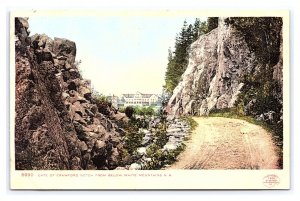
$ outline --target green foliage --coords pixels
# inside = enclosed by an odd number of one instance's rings
[[[150,145],[146,152],[146,156],[149,158],[151,158],[151,161],[147,162],[143,169],[150,170],[158,170],[165,166],[165,165],[169,165],[173,163],[177,160],[177,156],[185,149],[185,145],[183,143],[174,150],[164,151],[156,144],[151,144],[153,145]]]
[[[244,85],[238,98],[236,105],[239,108],[245,108],[250,101],[252,101],[251,109],[242,111],[246,115],[251,115],[255,116],[256,115],[261,114],[267,111],[273,111],[279,115],[281,108],[282,110],[282,105],[277,97],[282,92],[280,86],[277,81],[272,78],[273,74],[273,70],[267,67],[262,69],[259,77],[251,75],[245,76],[242,81]]]
[[[242,32],[249,47],[252,52],[254,52],[260,63],[267,64],[273,66],[278,62],[278,58],[280,53],[281,33],[282,23],[282,17],[234,17],[232,18],[228,18],[225,22],[231,25],[241,32]]]
[[[155,143],[151,144],[147,149],[146,152],[146,156],[147,158],[151,158],[151,161],[147,162],[143,169],[155,170],[160,169],[166,165],[169,165],[175,162],[178,155],[184,150],[185,146],[183,143],[174,150],[163,150],[164,145],[168,142],[168,138],[166,130],[167,126],[166,125],[166,121],[162,121],[157,127],[154,132],[155,138]],[[192,121],[190,122],[194,121],[186,117],[185,121]]]
[[[218,17],[208,17],[207,22],[208,32],[209,32],[214,29],[218,27]]]
[[[165,87],[164,85],[165,90],[169,93],[172,93],[174,89],[177,85],[179,81],[179,75],[180,73],[176,71],[177,69],[178,63],[177,65],[175,59],[173,59],[173,54],[171,50],[172,49],[168,49],[169,53],[168,59],[167,70],[165,74]]]
[[[125,127],[126,133],[124,139],[124,152],[121,156],[121,158],[125,158],[127,157],[136,155],[136,152],[137,148],[142,146],[143,136],[144,138],[144,134],[143,132],[139,132],[139,128],[143,128],[143,120],[132,118]],[[153,132],[155,137],[156,141],[148,147],[147,151],[147,155],[148,157],[153,156],[153,160],[152,160],[151,164],[152,169],[155,169],[155,167],[162,167],[164,159],[160,158],[163,157],[163,156],[161,148],[167,143],[168,139],[167,135],[166,134],[166,122],[161,122]]]
[[[257,120],[252,116],[246,116],[240,112],[240,108],[238,107],[232,107],[234,108],[216,109],[212,110],[209,115],[209,116],[214,117],[221,117],[239,119],[246,121],[253,124],[258,125],[262,127],[266,130],[273,134],[274,138],[273,139],[275,143],[279,148],[278,153],[280,157],[281,158],[282,158],[282,154],[283,146],[282,148],[283,142],[283,135],[282,137],[283,131],[283,124],[281,123],[273,124],[269,124],[263,121],[259,121]],[[282,167],[282,161],[279,161],[279,166]]]
[[[132,117],[134,113],[134,108],[130,106],[129,106],[125,108],[125,113],[128,118],[132,118]]]
[[[109,102],[109,101],[107,97],[108,96],[106,96],[102,94],[101,94],[96,97],[99,101],[110,103]]]
[[[149,107],[145,108],[145,113],[144,111],[145,115],[150,116],[157,114],[156,113],[153,107]]]
[[[118,112],[125,113],[125,108],[127,107],[121,107],[117,110],[120,111]]]
[[[197,17],[193,25],[191,24],[188,25],[186,21],[184,21],[183,26],[180,32],[177,36],[175,40],[175,49],[173,53],[169,47],[168,54],[168,60],[167,69],[165,75],[165,85],[164,87],[167,93],[172,93],[174,89],[180,81],[182,75],[186,69],[188,64],[188,54],[190,45],[202,35],[208,32],[208,26],[206,22],[201,22]]]
[[[168,136],[165,134],[167,134],[166,130],[167,126],[166,127],[166,122],[162,122],[160,123],[159,123],[157,127],[154,131],[154,135],[156,140],[155,144],[159,147],[162,148],[168,141]]]
[[[179,155],[183,150],[184,152],[184,150],[186,146],[185,144],[181,144],[181,145],[176,148],[177,149],[166,151],[165,157],[165,161],[164,162],[169,165],[175,162],[176,162],[178,154]]]
[[[198,125],[198,124],[192,117],[188,116],[181,116],[180,119],[181,120],[185,122],[190,126],[190,131],[188,132],[191,132],[195,130]]]
[[[274,122],[268,122],[268,126],[272,128],[275,134],[281,136],[283,132],[282,127],[282,121],[280,120],[280,116],[282,108],[282,90],[280,85],[277,81],[273,79],[273,66],[279,62],[281,37],[282,19],[275,17],[262,17],[260,18],[230,18],[227,22],[243,33],[246,41],[251,51],[254,53],[258,60],[258,65],[259,69],[258,73],[245,75],[241,80],[244,84],[240,94],[236,103],[236,106],[241,114],[255,116],[270,111],[275,111]],[[251,105],[249,104],[251,100]]]
[[[112,104],[105,95],[101,94],[100,94],[97,92],[93,91],[92,95],[94,103],[96,104],[98,109],[99,113],[106,115],[109,115],[110,113],[110,109],[112,106]]]
[[[144,116],[143,117],[143,119],[147,118],[147,117],[159,115],[158,113],[159,112],[155,110],[153,106],[144,106],[146,107],[138,106],[128,106],[126,107],[120,107],[118,111],[122,113],[125,113],[127,117],[131,118],[132,120],[133,121],[138,121],[135,116],[136,115]],[[137,123],[139,122],[135,122]]]
[[[150,116],[157,115],[157,113],[154,108],[153,106],[144,106],[146,107],[138,106],[126,106],[128,107],[123,108],[125,107],[119,108],[119,111],[126,114],[128,116],[126,117],[132,118],[134,114],[135,115],[146,116]]]
[[[254,118],[250,116],[246,116],[240,113],[238,109],[239,108],[234,107],[233,108],[215,109],[210,111],[209,117],[221,117],[237,119],[241,119],[253,124],[259,125],[264,127],[270,130],[263,121],[258,121]]]
[[[277,136],[281,137],[282,133],[282,131],[279,124],[271,125],[263,121],[259,121],[257,120],[252,116],[247,116],[243,114],[241,114],[238,107],[232,107],[234,108],[215,109],[210,112],[209,116],[214,117],[223,117],[228,118],[241,119],[253,124],[261,126],[265,129]]]
[[[134,121],[130,120],[126,126],[125,128],[126,132],[124,139],[124,146],[126,150],[127,150],[130,155],[134,154],[138,147],[140,147],[145,133],[139,132],[139,125]]]
[[[153,107],[152,106],[144,107],[139,106],[135,106],[134,109],[134,114],[144,116],[151,116],[156,115],[156,113]]]
[[[120,161],[119,165],[122,166],[124,166],[131,163],[131,156],[126,148],[122,148],[124,149],[119,150],[120,156]]]
[[[148,162],[143,169],[147,169],[156,170],[160,169],[163,165],[163,160],[164,162],[165,157],[163,152],[157,144],[151,144],[146,151],[146,156],[152,159]]]
[[[198,18],[196,18],[193,26],[193,41],[196,41],[199,37],[200,36],[209,32],[207,22],[205,21],[201,22]]]
[[[269,128],[270,126],[276,135],[282,136],[283,131],[282,128],[282,121],[280,120],[280,116],[282,109],[282,89],[277,80],[273,79],[273,66],[279,62],[280,50],[280,46],[282,42],[281,29],[282,31],[282,18],[278,17],[234,17],[226,19],[225,23],[232,26],[236,29],[243,35],[250,50],[255,56],[257,59],[256,64],[256,73],[254,74],[250,73],[240,78],[240,82],[244,83],[235,106],[237,114],[250,116],[254,117],[261,114],[271,111],[275,112],[274,119],[272,122],[267,122]]]

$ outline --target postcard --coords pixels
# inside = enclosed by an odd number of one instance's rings
[[[290,179],[289,42],[289,12],[285,10],[222,10],[150,10],[81,10],[23,11],[19,10],[10,12],[10,175],[11,189],[126,189],[130,190],[157,189],[290,189]]]

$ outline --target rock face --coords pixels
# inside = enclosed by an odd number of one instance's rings
[[[189,55],[189,60],[187,68],[182,76],[182,80],[174,90],[166,108],[168,114],[177,116],[180,115],[208,115],[210,111],[216,109],[233,108],[245,83],[243,79],[246,75],[255,75],[261,73],[261,66],[256,57],[255,53],[248,46],[245,34],[238,30],[232,25],[226,22],[226,18],[219,18],[218,28],[217,28],[206,34],[201,36],[191,45]],[[274,66],[273,79],[279,82],[281,92],[282,90],[282,54],[278,63]],[[255,96],[252,100],[255,101]],[[281,51],[282,53],[282,44]]]
[[[118,166],[120,159],[120,153],[122,149],[121,136],[117,131],[118,127],[114,121],[115,112],[110,109],[108,114],[104,115],[100,113],[91,95],[90,81],[82,79],[78,69],[75,64],[76,46],[74,42],[65,39],[57,38],[53,40],[45,35],[35,35],[30,38],[28,31],[29,26],[27,20],[23,18],[15,18],[15,33],[16,37],[15,48],[16,52],[15,57],[16,76],[15,109],[15,167],[19,170],[25,170],[37,169],[41,170],[54,169],[68,170],[79,169],[113,169]]]

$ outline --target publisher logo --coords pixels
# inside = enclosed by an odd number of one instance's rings
[[[271,188],[275,187],[276,186],[280,183],[280,180],[278,176],[274,174],[270,174],[272,175],[268,175],[263,178],[263,183],[266,187]]]

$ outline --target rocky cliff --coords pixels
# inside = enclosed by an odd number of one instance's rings
[[[78,69],[75,64],[76,48],[76,44],[66,39],[58,38],[51,39],[45,35],[35,35],[29,38],[28,27],[29,27],[27,19],[23,18],[15,18],[15,115],[15,169],[35,169],[43,170],[50,169],[58,169],[62,170],[71,169],[114,169],[119,165],[122,148],[120,130],[115,122],[118,115],[110,108],[106,108],[105,115],[100,113],[91,94],[90,82],[82,78]]]
[[[201,36],[190,46],[189,53],[189,59],[187,68],[182,76],[181,81],[174,90],[172,95],[167,105],[166,110],[170,115],[207,115],[213,110],[237,107],[241,107],[242,112],[247,115],[253,115],[264,119],[269,118],[279,121],[282,116],[282,79],[282,41],[281,30],[282,22],[281,18],[219,18],[218,27],[210,32]]]

